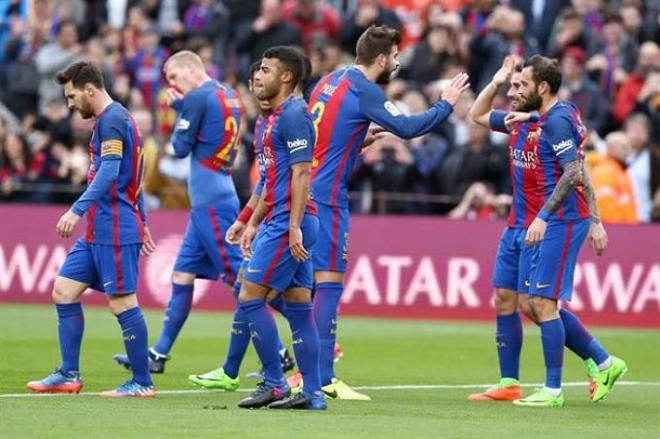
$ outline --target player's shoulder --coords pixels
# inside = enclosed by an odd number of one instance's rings
[[[98,118],[97,125],[102,134],[110,132],[108,130],[118,129],[122,131],[132,120],[129,111],[121,104],[119,102],[113,101]]]
[[[281,112],[280,117],[288,120],[292,118],[298,118],[302,117],[305,118],[309,117],[309,113],[307,107],[307,103],[301,97],[292,96],[283,103],[282,111]]]

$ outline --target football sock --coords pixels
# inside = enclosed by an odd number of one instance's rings
[[[321,386],[319,368],[319,336],[313,314],[313,305],[309,302],[302,303],[294,302],[286,302],[285,305],[292,334],[293,342],[293,346],[297,362],[303,378],[303,392],[307,395],[311,395],[315,392],[321,390]]]
[[[319,359],[321,382],[322,387],[328,385],[335,376],[334,367],[334,349],[336,340],[337,320],[337,312],[341,296],[343,292],[343,284],[340,282],[324,282],[316,284],[313,305],[313,313],[318,331],[320,343],[320,355]]]
[[[276,310],[282,315],[286,318],[286,309],[283,298],[282,294],[278,294],[277,296],[268,302],[271,307]],[[286,348],[279,337],[277,341],[278,345],[278,352],[283,353],[286,349]]]
[[[224,363],[222,367],[224,371],[229,377],[234,378],[238,376],[241,364],[250,341],[250,332],[247,318],[239,304],[237,305],[234,316],[230,337],[228,352]]]
[[[523,336],[522,324],[519,312],[508,315],[497,315],[496,322],[496,340],[501,378],[511,378],[515,380],[519,380],[519,368],[521,348],[522,348]]]
[[[130,362],[134,381],[144,386],[152,386],[152,381],[149,373],[148,358],[148,336],[147,327],[142,313],[139,307],[135,307],[125,311],[116,316],[122,330],[122,334],[126,351]]]
[[[276,386],[281,386],[283,381],[283,375],[279,356],[277,346],[278,333],[275,321],[271,314],[267,310],[263,299],[245,301],[239,304],[240,309],[247,318],[251,337],[260,360],[264,368],[264,380],[267,385]]]
[[[565,329],[566,339],[566,347],[573,351],[584,360],[591,358],[599,365],[604,362],[611,356],[586,328],[575,314],[566,309],[560,309],[559,313]]]
[[[172,294],[165,313],[163,328],[159,339],[154,348],[155,351],[162,355],[166,356],[170,351],[177,337],[189,314],[191,309],[193,298],[194,285],[183,285],[172,283]]]
[[[72,303],[70,304],[56,304],[56,308],[58,317],[58,331],[62,363],[60,369],[65,372],[79,371],[79,361],[81,344],[84,327],[84,317],[81,305],[80,303]]]
[[[545,387],[552,389],[561,389],[561,384],[563,361],[563,351],[565,343],[565,335],[564,326],[560,318],[546,321],[540,323],[541,334],[546,372],[546,378]]]

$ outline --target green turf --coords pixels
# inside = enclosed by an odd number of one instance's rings
[[[562,409],[520,409],[507,403],[471,403],[464,398],[476,389],[364,390],[374,399],[370,402],[330,401],[327,413],[244,411],[234,405],[245,393],[196,392],[191,394],[160,394],[155,400],[106,400],[96,396],[0,397],[0,437],[231,437],[393,437],[447,437],[451,438],[512,437],[614,437],[633,438],[660,437],[660,385],[619,386],[607,400],[597,405],[588,402],[586,386],[564,388],[568,406]],[[348,383],[361,386],[381,386],[427,384],[470,384],[494,382],[497,373],[492,324],[448,323],[355,319],[344,318],[340,323],[340,339],[345,353],[336,370]],[[12,306],[0,305],[0,394],[25,393],[25,381],[45,376],[59,363],[55,311],[49,306]],[[192,390],[186,378],[189,373],[200,373],[216,367],[226,348],[230,315],[197,313],[190,317],[163,376],[154,376],[157,390]],[[111,355],[123,349],[115,319],[105,310],[87,309],[81,368],[87,393],[113,388],[127,378],[127,373],[111,361]],[[660,381],[660,331],[624,330],[597,328],[593,331],[611,351],[627,360],[630,370],[624,381]],[[527,326],[522,364],[524,382],[540,382],[543,378],[542,359],[537,327]],[[583,365],[570,353],[566,358],[565,381],[584,381]],[[152,341],[160,329],[161,313],[147,312]],[[257,369],[256,358],[251,349],[241,372]],[[250,388],[256,382],[243,378],[242,388]]]

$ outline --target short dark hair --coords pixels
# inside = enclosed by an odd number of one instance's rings
[[[625,24],[621,15],[617,13],[609,13],[611,14],[607,14],[604,20],[604,24],[612,24],[612,23],[621,25]]]
[[[533,79],[537,85],[541,82],[545,82],[549,84],[551,94],[556,95],[560,87],[562,80],[562,76],[558,60],[538,55],[534,55],[526,60],[524,64],[524,68],[531,67]]]
[[[249,70],[249,80],[251,81],[253,80],[256,73],[260,68],[261,64],[261,60],[257,60],[250,65]]]
[[[304,71],[303,61],[298,50],[292,47],[286,46],[276,46],[266,50],[263,55],[263,58],[270,59],[278,59],[285,67],[285,69],[291,72],[293,76],[293,89],[297,86],[303,75]]]
[[[74,63],[57,73],[56,78],[56,82],[61,85],[63,85],[71,81],[75,88],[82,89],[88,82],[98,89],[104,89],[104,82],[102,74],[98,68],[95,65],[88,61],[79,61]]]
[[[371,65],[380,54],[389,55],[393,46],[400,44],[402,39],[401,32],[397,30],[384,25],[377,26],[372,25],[362,34],[358,40],[356,47],[356,63],[363,65]]]

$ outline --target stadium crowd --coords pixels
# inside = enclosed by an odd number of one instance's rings
[[[256,178],[251,136],[258,109],[245,84],[249,66],[271,45],[295,45],[303,47],[313,64],[307,94],[320,77],[352,61],[356,39],[370,24],[385,24],[403,31],[401,70],[385,91],[404,113],[422,112],[438,99],[446,81],[460,71],[469,72],[473,93],[464,93],[447,123],[425,136],[408,141],[389,135],[365,150],[352,177],[353,211],[367,213],[417,213],[446,214],[453,218],[500,218],[506,215],[510,201],[507,137],[470,123],[467,115],[477,92],[486,85],[507,55],[531,56],[538,53],[558,58],[564,78],[559,98],[575,101],[589,130],[586,161],[598,196],[602,218],[607,222],[634,223],[660,220],[660,0],[400,0],[0,0],[0,201],[5,202],[70,203],[83,191],[89,164],[88,145],[93,123],[68,112],[61,88],[54,82],[55,73],[76,59],[89,58],[101,68],[110,94],[131,110],[144,138],[145,176],[144,186],[149,208],[189,208],[186,186],[188,162],[175,159],[169,141],[175,113],[168,107],[162,67],[168,55],[184,48],[198,52],[212,77],[236,86],[243,98],[246,126],[233,176],[240,196],[246,199]],[[497,106],[507,108],[504,89]]]

